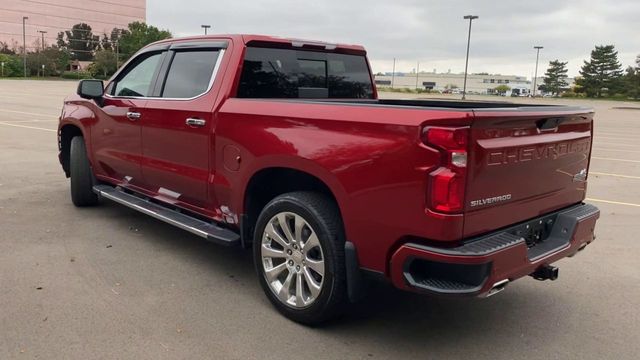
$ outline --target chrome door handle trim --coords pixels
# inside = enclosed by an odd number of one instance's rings
[[[127,112],[126,115],[129,120],[134,121],[138,120],[141,116],[141,114],[137,112]]]
[[[187,124],[185,125],[192,126],[201,127],[205,125],[206,123],[206,121],[202,119],[192,118],[187,118],[185,122]]]

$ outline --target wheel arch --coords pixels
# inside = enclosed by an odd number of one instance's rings
[[[344,195],[342,189],[337,189],[315,173],[309,171],[283,166],[268,166],[260,169],[254,172],[248,180],[244,189],[242,204],[242,214],[241,229],[243,245],[249,247],[253,238],[253,232],[258,216],[266,204],[274,198],[282,194],[295,191],[314,191],[325,195],[335,203],[342,221],[344,212],[340,200]],[[344,232],[344,222],[341,224]]]
[[[85,139],[85,145],[86,143],[86,138],[83,131],[81,127],[73,123],[67,123],[60,126],[59,133],[59,140],[60,161],[66,176],[70,178],[70,156],[71,140],[76,136],[83,136]]]

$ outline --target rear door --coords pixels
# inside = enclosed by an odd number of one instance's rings
[[[475,119],[471,128],[471,150],[469,155],[465,213],[464,236],[467,237],[493,230],[541,215],[583,201],[586,193],[586,176],[588,170],[592,136],[592,112],[586,109],[559,107],[532,107],[506,110],[475,110]]]
[[[170,48],[156,85],[154,96],[148,100],[142,115],[144,123],[142,130],[142,173],[146,189],[157,195],[159,199],[197,212],[208,213],[215,207],[215,199],[209,195],[209,185],[214,152],[213,133],[215,128],[212,116],[212,111],[217,94],[217,89],[213,89],[214,80],[226,47],[226,42],[214,41],[175,43]]]
[[[165,51],[161,50],[151,50],[140,54],[126,65],[116,78],[107,87],[100,112],[97,120],[91,129],[92,143],[92,151],[94,155],[96,173],[117,181],[122,185],[129,185],[140,186],[142,182],[140,163],[142,153],[141,148],[141,135],[140,116],[146,102],[146,97],[151,94]]]

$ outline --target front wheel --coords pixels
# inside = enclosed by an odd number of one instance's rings
[[[334,202],[324,195],[311,192],[293,192],[278,196],[266,205],[258,218],[253,245],[255,264],[261,286],[269,299],[280,312],[294,321],[311,325],[320,323],[339,315],[345,306],[347,297],[344,252],[344,237],[338,209]]]
[[[72,201],[74,205],[80,207],[96,205],[98,202],[98,196],[93,192],[94,176],[89,162],[83,137],[77,136],[71,139],[70,150],[70,188]]]

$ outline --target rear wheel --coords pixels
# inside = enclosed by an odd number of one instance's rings
[[[71,140],[70,153],[70,185],[72,202],[76,206],[80,207],[96,205],[98,202],[98,197],[92,190],[95,181],[87,155],[84,139],[80,136],[76,136]]]
[[[255,264],[260,283],[268,298],[281,313],[294,321],[307,324],[316,324],[330,319],[341,313],[346,302],[346,283],[344,255],[344,241],[338,209],[330,199],[323,195],[310,192],[292,192],[277,197],[265,206],[258,219],[253,243]]]

